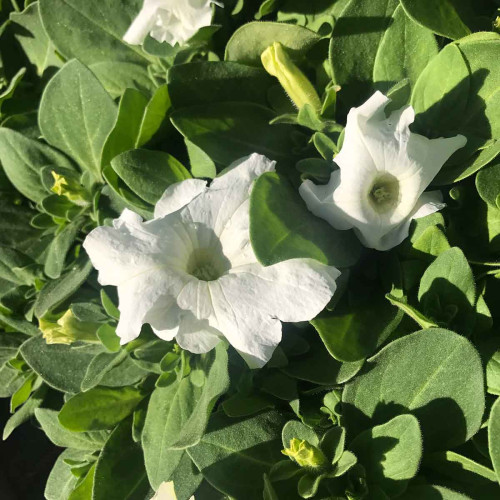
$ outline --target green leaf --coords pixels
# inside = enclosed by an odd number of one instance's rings
[[[83,461],[86,453],[86,452],[80,450],[68,449],[62,452],[57,459],[48,478],[44,494],[47,500],[67,500],[69,496],[75,487],[78,480],[71,472],[70,468],[65,462],[65,460]]]
[[[188,448],[187,452],[207,480],[222,493],[237,498],[244,498],[250,500],[262,500],[263,474],[269,471],[270,467],[282,458],[281,451],[281,429],[285,420],[279,412],[270,411],[245,420],[231,419],[220,413],[213,414],[206,432],[199,443],[195,447]]]
[[[395,297],[390,294],[387,294],[386,297],[390,303],[400,309],[417,323],[421,328],[426,329],[426,328],[439,327],[436,323],[432,321],[419,311],[415,308],[410,305],[404,301],[407,299],[402,299]]]
[[[185,142],[191,168],[191,172],[194,177],[206,177],[212,179],[217,176],[217,169],[215,164],[207,154],[200,148],[187,139],[185,137]]]
[[[458,11],[460,7],[467,3],[462,0],[401,0],[401,3],[408,15],[418,23],[438,34],[454,40],[468,35],[472,32],[463,21]]]
[[[37,389],[18,411],[9,418],[6,423],[3,430],[3,440],[6,440],[14,430],[32,417],[35,411],[43,402],[43,400],[47,392],[47,386],[43,385],[38,389]]]
[[[341,268],[353,265],[359,257],[361,249],[359,242],[351,231],[338,231],[325,222],[310,213],[296,191],[284,178],[273,172],[262,174],[255,182],[251,193],[250,216],[250,232],[252,245],[257,257],[262,264],[267,266],[285,260],[293,258],[312,258],[326,264]]]
[[[316,475],[306,473],[298,480],[297,490],[299,494],[302,498],[312,498],[317,494],[319,486],[321,481],[325,476],[321,474],[316,476]]]
[[[146,56],[138,46],[130,46],[121,39],[140,9],[140,1],[132,0],[125,3],[120,0],[88,0],[84,2],[77,0],[40,0],[40,11],[44,28],[59,52],[67,59],[76,58],[85,64],[111,60],[141,63],[145,63]]]
[[[473,498],[496,498],[500,492],[500,487],[497,481],[497,477],[494,471],[489,468],[466,457],[450,451],[427,454],[423,457],[422,472],[430,471],[442,480],[447,481],[462,492],[469,495]]]
[[[399,415],[386,423],[367,430],[358,435],[349,446],[365,469],[368,486],[373,485],[379,485],[391,498],[400,494],[406,489],[409,480],[413,478],[417,473],[422,454],[422,438],[418,421],[413,415]]]
[[[411,101],[416,113],[415,130],[429,137],[451,136],[461,134],[467,137],[467,144],[455,153],[442,170],[439,180],[440,184],[446,181],[447,165],[454,166],[450,171],[451,180],[463,177],[458,166],[469,175],[475,171],[467,161],[476,150],[491,145],[491,140],[499,137],[500,131],[498,88],[500,81],[500,69],[496,63],[496,56],[500,42],[500,35],[492,33],[476,33],[447,46],[432,60],[421,74],[414,88]]]
[[[434,185],[446,185],[460,181],[470,176],[487,165],[497,157],[500,152],[500,140],[493,140],[492,143],[484,148],[479,150],[466,160],[463,162],[452,166],[447,164],[446,168],[442,169],[434,179],[432,183]]]
[[[66,157],[52,148],[37,141],[30,139],[15,131],[5,128],[0,128],[0,159],[4,170],[8,178],[19,192],[32,201],[39,202],[49,194],[43,186],[40,177],[42,168],[48,165],[56,165],[73,169],[72,165]]]
[[[35,415],[43,430],[52,443],[59,447],[70,448],[81,450],[90,451],[100,450],[103,446],[108,436],[106,432],[101,431],[87,432],[72,432],[63,427],[59,422],[57,411],[45,408],[36,408]]]
[[[280,42],[286,49],[288,54],[294,59],[306,56],[307,52],[321,39],[318,35],[309,29],[290,24],[270,22],[252,22],[242,26],[236,30],[226,45],[225,56],[225,60],[234,61],[251,66],[261,67],[261,53],[275,42]]]
[[[443,253],[451,248],[442,228],[438,225],[434,225],[426,228],[419,236],[413,239],[412,243],[413,253],[417,256],[425,255],[431,257],[436,257],[442,253]]]
[[[176,108],[216,102],[237,101],[250,102],[265,105],[267,104],[267,91],[274,81],[262,68],[256,68],[230,61],[219,62],[195,62],[187,64],[175,65],[168,71],[168,84],[173,106]]]
[[[171,117],[172,122],[182,135],[201,149],[216,163],[225,168],[235,161],[256,152],[264,155],[273,160],[284,160],[289,159],[293,144],[290,137],[290,128],[283,125],[270,125],[269,121],[275,117],[275,113],[269,109],[259,105],[245,102],[222,102],[220,103],[210,103],[181,109],[174,112]]]
[[[89,63],[88,67],[95,75],[108,94],[114,99],[121,97],[125,89],[130,88],[136,88],[148,94],[154,94],[156,87],[150,78],[145,65],[113,60],[108,60],[95,63]]]
[[[196,467],[187,453],[184,453],[179,464],[175,470],[172,479],[174,486],[175,495],[178,500],[190,499],[192,496],[198,489],[204,478],[200,472]],[[205,497],[200,493],[201,498]]]
[[[398,5],[392,15],[392,21],[381,39],[374,62],[373,73],[373,80],[382,91],[386,91],[399,81],[408,78],[412,86],[430,60],[438,53],[437,43],[432,33],[415,22],[407,16],[401,5]]]
[[[446,487],[429,484],[422,484],[420,485],[411,486],[402,496],[398,497],[401,500],[424,500],[422,499],[431,500],[471,500],[470,497],[447,488]]]
[[[205,356],[204,377],[204,382],[202,386],[193,383],[194,370],[187,376],[165,387],[157,387],[151,396],[142,437],[142,443],[145,455],[146,468],[150,482],[156,490],[163,480],[168,480],[172,471],[172,463],[167,457],[173,448],[176,457],[176,451],[194,445],[199,442],[203,435],[211,411],[218,397],[226,391],[229,385],[228,364],[226,346],[220,342],[214,351]]]
[[[0,246],[0,278],[21,285],[33,285],[37,277],[37,269],[36,265],[32,259],[23,253],[11,248],[4,246]]]
[[[44,30],[41,20],[39,9],[39,2],[32,2],[22,13],[13,12],[10,16],[11,21],[24,29],[16,31],[15,37],[22,47],[31,63],[36,66],[38,75],[41,76],[48,67],[59,67],[62,63],[55,53],[55,48]]]
[[[119,424],[110,435],[100,455],[96,465],[92,500],[143,500],[149,496],[150,488],[144,465],[144,460],[141,446],[132,440],[131,419],[127,419]]]
[[[12,396],[21,386],[23,382],[22,374],[18,371],[12,368],[7,364],[2,365],[4,366],[0,366],[0,397],[4,398]]]
[[[117,155],[131,149],[136,149],[148,142],[158,130],[166,115],[170,102],[167,86],[162,84],[156,91],[150,101],[142,92],[131,88],[127,88],[121,99],[115,124],[105,142],[101,162],[103,167],[110,163]]]
[[[192,177],[182,164],[172,156],[164,152],[141,149],[134,149],[136,150],[127,151],[119,155],[112,160],[111,165],[114,170],[133,192],[149,203],[154,204],[160,199],[167,187],[175,183]]]
[[[127,351],[125,349],[112,353],[106,352],[100,353],[91,360],[81,384],[81,390],[86,391],[98,385],[106,374],[126,359],[128,355]]]
[[[370,302],[363,302],[350,307],[346,311],[338,308],[332,313],[328,312],[321,315],[311,321],[331,355],[340,361],[349,362],[361,360],[374,353],[377,348],[389,337],[401,321],[402,315],[383,297],[375,295]]]
[[[294,438],[307,441],[310,444],[317,447],[319,444],[319,439],[315,431],[310,427],[297,420],[292,420],[287,422],[284,426],[282,430],[282,443],[284,448],[290,447],[290,441]]]
[[[369,2],[362,0],[351,0],[342,11],[334,26],[330,46],[330,62],[333,73],[333,82],[343,87],[338,96],[344,112],[348,111],[350,107],[359,105],[367,98],[373,90],[372,81],[375,61],[381,40],[385,36],[390,25],[394,11],[399,4],[398,0],[373,0]],[[362,22],[363,28],[359,29]]]
[[[495,164],[487,167],[478,172],[475,182],[476,182],[476,187],[479,194],[483,200],[494,208],[498,208],[496,202],[497,197],[500,195],[500,162],[495,162]]]
[[[457,246],[440,254],[427,269],[421,278],[418,296],[419,301],[422,305],[425,314],[440,323],[448,326],[466,334],[471,332],[475,322],[475,311],[476,289],[472,271],[464,254]]]
[[[11,79],[7,87],[2,89],[0,95],[0,117],[1,115],[1,111],[4,103],[13,97],[19,84],[20,84],[23,78],[26,73],[26,68],[21,68]],[[1,126],[6,126],[4,121]],[[10,128],[15,128],[13,127],[7,127]],[[12,120],[10,123],[12,124]]]
[[[411,102],[417,115],[417,121],[421,130],[437,136],[441,130],[451,136],[453,132],[457,130],[456,124],[460,122],[467,106],[467,97],[470,87],[470,73],[464,56],[457,45],[451,44],[443,49],[427,66],[418,79],[412,93]]]
[[[105,141],[114,125],[117,112],[116,105],[90,70],[77,60],[66,63],[63,67],[51,80],[46,87],[42,96],[39,113],[39,123],[42,134],[49,143],[66,153],[76,161],[84,171],[90,171],[96,178],[100,180],[101,157]]]
[[[0,332],[0,366],[12,358],[16,356],[20,346],[27,339],[25,335],[17,332],[15,333],[4,332]]]
[[[132,192],[118,176],[111,166],[106,166],[103,170],[103,176],[108,186],[103,187],[103,191],[107,188],[111,188],[112,191],[105,194],[111,199],[114,206],[114,211],[120,213],[125,207],[130,209],[147,219],[153,218],[153,207]]]
[[[227,416],[239,418],[254,415],[263,410],[274,408],[274,405],[270,398],[257,394],[252,394],[246,395],[236,394],[225,400],[224,401],[221,406]]]
[[[35,315],[39,318],[43,317],[49,310],[51,310],[75,293],[85,281],[93,268],[91,263],[86,256],[82,256],[72,267],[68,272],[59,278],[46,283],[40,292],[35,303]]]
[[[54,238],[49,245],[45,262],[44,271],[46,275],[53,279],[59,278],[64,268],[66,261],[66,257],[80,230],[85,221],[82,217],[81,219],[75,219],[63,228]]]
[[[497,399],[491,409],[488,425],[488,444],[491,461],[497,477],[497,480],[500,484],[500,398]]]
[[[106,292],[104,288],[101,288],[100,294],[102,305],[107,314],[112,318],[118,320],[120,316],[120,312],[114,303]]]
[[[478,353],[466,338],[447,330],[432,328],[408,335],[391,343],[366,362],[362,373],[346,386],[343,395],[343,408],[342,415],[349,435],[354,436],[364,429],[381,424],[399,414],[412,413],[417,417],[420,423],[426,450],[445,450],[464,442],[478,431],[484,410],[484,387],[481,363]]]
[[[98,338],[108,351],[112,352],[116,352],[120,350],[120,338],[116,334],[116,327],[107,324],[103,324],[96,332]]]
[[[95,469],[96,465],[93,464],[88,471],[84,478],[71,493],[68,498],[68,500],[88,500],[91,498],[93,489]]]
[[[283,372],[292,377],[321,385],[335,385],[344,383],[355,375],[361,368],[364,362],[341,363],[332,357],[318,338],[314,339],[312,331],[307,340],[311,342],[309,351],[300,357],[294,358],[292,362],[282,369]]]
[[[34,258],[38,257],[37,243],[39,244],[41,236],[40,231],[30,226],[30,221],[36,213],[24,205],[18,205],[19,199],[10,198],[2,194],[0,201],[0,244],[4,245],[20,250]],[[0,129],[0,145],[1,143],[1,134],[4,129]]]
[[[310,4],[301,0],[287,0],[284,2],[279,2],[279,10],[277,14],[278,21],[287,22],[294,24],[299,24],[317,32],[323,36],[330,35],[332,25],[350,0],[318,0]]]
[[[80,392],[80,387],[88,366],[97,353],[103,348],[96,345],[85,345],[73,346],[58,344],[48,345],[41,336],[37,336],[30,339],[22,345],[20,351],[24,359],[28,364],[47,384],[56,389],[64,392],[75,393]]]
[[[112,428],[132,413],[136,406],[144,399],[145,395],[142,391],[133,387],[112,388],[100,387],[96,387],[84,393],[77,394],[69,399],[62,408],[59,414],[59,421],[66,429],[76,432],[99,430],[103,430]]]
[[[337,427],[333,427],[326,432],[323,436],[320,443],[320,448],[326,455],[333,465],[337,464],[341,458],[344,452],[345,440],[345,428],[338,426]]]
[[[12,395],[10,403],[10,410],[13,414],[19,406],[26,402],[30,395],[32,391],[34,383],[36,379],[36,374],[32,373],[25,378],[23,383],[16,392]]]

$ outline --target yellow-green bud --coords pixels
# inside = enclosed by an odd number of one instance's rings
[[[96,333],[101,324],[96,323],[81,321],[73,314],[71,310],[67,310],[57,321],[53,321],[43,318],[39,320],[39,327],[47,344],[70,344],[77,341],[96,342],[98,341]]]
[[[80,206],[85,206],[89,204],[89,198],[87,193],[80,183],[74,179],[58,174],[54,171],[51,171],[54,180],[54,184],[50,190],[59,196],[63,196],[73,203]]]
[[[493,22],[493,27],[496,32],[500,33],[500,16],[497,16]]]
[[[321,101],[316,91],[311,83],[298,67],[292,61],[279,42],[275,42],[270,46],[261,54],[261,60],[264,67],[267,72],[278,79],[281,85],[299,110],[306,104],[310,104],[314,109],[319,111],[321,107]]]
[[[318,468],[323,466],[327,463],[327,459],[321,450],[305,440],[300,440],[296,438],[290,439],[290,447],[282,451],[283,454],[289,457],[297,463],[300,467]]]

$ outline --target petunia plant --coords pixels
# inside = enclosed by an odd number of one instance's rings
[[[497,500],[500,496],[500,164],[500,42],[498,0],[33,0],[0,1],[0,392],[3,435],[0,497],[57,500],[328,500],[379,500],[396,499]]]

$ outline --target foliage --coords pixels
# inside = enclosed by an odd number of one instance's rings
[[[4,440],[30,420],[61,450],[43,492],[47,500],[149,500],[164,481],[173,481],[177,499],[293,500],[302,498],[494,500],[500,497],[500,68],[499,2],[495,0],[227,0],[214,6],[212,26],[203,28],[182,47],[147,37],[143,45],[129,45],[121,39],[143,3],[139,0],[3,0],[0,11],[0,397],[10,398],[10,414],[3,429]],[[341,269],[336,292],[327,308],[309,322],[283,324],[283,339],[265,368],[251,371],[234,349],[223,342],[207,354],[192,354],[173,341],[160,340],[146,324],[138,338],[122,346],[116,332],[119,302],[115,289],[100,284],[82,244],[87,234],[130,209],[148,221],[167,187],[193,177],[211,181],[235,161],[256,152],[276,161],[276,171],[264,174],[252,185],[249,225],[252,248],[264,267],[292,258],[310,258]],[[303,179],[324,185],[337,168],[333,157],[341,150],[348,110],[361,104],[378,89],[393,99],[386,112],[411,104],[417,116],[411,130],[429,138],[465,135],[468,143],[448,160],[432,183],[447,203],[442,211],[412,221],[409,239],[385,253],[364,249],[353,231],[337,230],[308,211],[297,190]],[[78,328],[66,344],[51,344],[45,325],[62,325],[65,313],[93,334],[78,338]],[[298,75],[313,93],[315,105],[293,103],[280,84],[287,74]],[[264,70],[261,57],[266,48],[280,46],[288,69],[279,81]]]

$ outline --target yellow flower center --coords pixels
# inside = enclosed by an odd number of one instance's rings
[[[399,183],[396,177],[388,173],[384,173],[375,179],[370,188],[368,197],[373,208],[380,213],[385,213],[392,210],[399,203]]]

